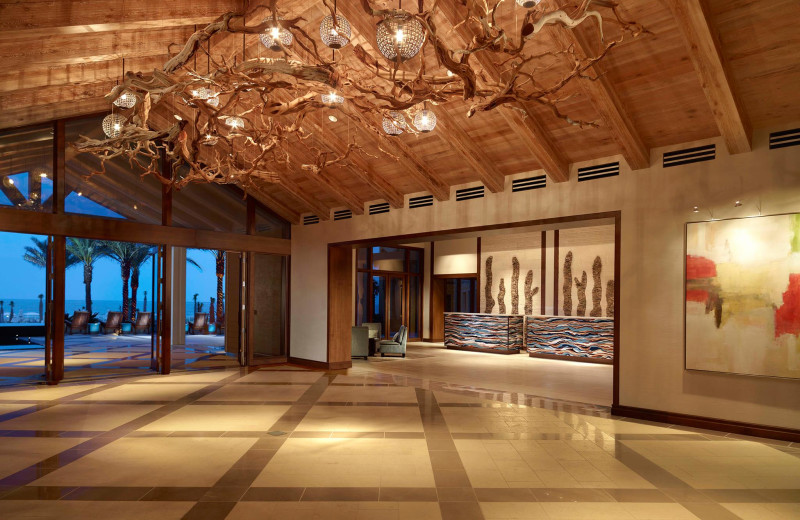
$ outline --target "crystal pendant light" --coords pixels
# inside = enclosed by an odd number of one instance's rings
[[[102,128],[105,134],[110,138],[115,138],[121,136],[122,128],[126,121],[126,118],[118,114],[112,113],[104,118],[102,122]]]
[[[130,91],[126,89],[113,101],[113,104],[121,108],[127,109],[132,107],[136,104],[137,100],[135,95]]]
[[[235,116],[228,116],[225,121],[228,126],[234,131],[244,129],[244,121],[241,117]]]
[[[414,125],[419,132],[426,133],[431,131],[435,128],[437,120],[436,115],[430,110],[426,108],[417,112],[413,120]]]
[[[385,132],[389,135],[398,135],[402,134],[406,127],[406,122],[402,113],[397,111],[390,111],[387,116],[383,117],[382,126]]]
[[[288,46],[293,42],[293,36],[291,32],[279,25],[273,25],[267,29],[267,31],[259,35],[260,40],[264,46],[273,51],[279,51]],[[277,17],[278,22],[284,19],[281,17]],[[264,21],[271,21],[268,19]]]
[[[542,0],[516,0],[517,5],[518,5],[524,8],[529,9],[533,8],[540,4]]]
[[[333,16],[329,15],[322,19],[320,26],[320,34],[322,42],[331,49],[340,49],[349,43],[351,36],[351,27],[348,21],[342,15],[336,14],[336,25],[334,28]],[[336,8],[334,3],[334,13]]]
[[[402,14],[387,16],[378,26],[376,34],[378,49],[384,57],[393,61],[405,61],[415,56],[420,50],[425,40],[425,33],[421,23],[410,15]]]
[[[330,91],[329,93],[321,95],[322,103],[330,107],[334,107],[342,105],[345,99],[335,91]]]

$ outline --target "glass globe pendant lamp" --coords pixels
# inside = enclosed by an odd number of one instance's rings
[[[102,122],[102,128],[107,137],[114,138],[121,136],[123,126],[126,122],[126,118],[118,114],[112,113],[104,118]]]
[[[237,116],[228,116],[225,121],[227,125],[231,128],[232,131],[240,130],[244,128],[244,121],[241,117]]]
[[[436,115],[430,110],[426,108],[417,112],[413,120],[414,125],[417,130],[423,133],[427,133],[431,131],[435,128],[437,120]]]
[[[260,40],[264,46],[273,51],[280,51],[284,47],[290,46],[293,41],[293,36],[291,32],[279,25],[273,25],[267,29],[267,31],[259,35]],[[281,17],[277,17],[278,22],[284,19]]]
[[[137,100],[135,95],[130,91],[126,89],[113,101],[113,104],[118,107],[127,109],[132,107],[136,104]]]
[[[331,15],[326,16],[320,23],[320,34],[322,42],[328,47],[334,49],[340,49],[349,43],[351,36],[351,27],[348,21],[342,15],[336,14],[335,18],[336,23],[334,28],[334,17]]]
[[[403,113],[396,111],[390,111],[387,116],[384,117],[382,123],[382,127],[388,135],[399,135],[403,133],[406,127],[406,123]]]
[[[542,0],[516,0],[517,5],[518,5],[524,8],[529,9],[533,8],[540,4]]]
[[[403,62],[415,56],[420,50],[425,40],[425,32],[421,23],[410,14],[400,14],[387,16],[378,26],[376,36],[378,49],[383,56],[390,60]]]
[[[321,95],[321,99],[323,104],[327,106],[332,107],[341,106],[344,102],[344,98],[335,91],[330,91],[329,93]]]

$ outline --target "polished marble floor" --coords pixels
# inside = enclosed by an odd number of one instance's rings
[[[257,370],[233,368],[65,384],[54,387],[30,386],[0,389],[0,518],[5,519],[268,519],[391,519],[395,520],[606,519],[778,520],[800,518],[800,446],[784,442],[768,441],[611,417],[603,406],[539,397],[537,382],[526,387],[513,381],[514,391],[505,391],[480,378],[464,385],[464,373],[454,381],[418,373],[410,356],[407,360],[357,362],[350,370],[329,372],[286,366]]]

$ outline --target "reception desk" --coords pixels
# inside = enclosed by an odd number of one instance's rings
[[[469,313],[445,313],[444,317],[445,347],[449,349],[477,351],[501,354],[517,354],[523,349],[525,316]]]
[[[526,349],[531,357],[543,357],[612,364],[614,355],[614,318],[535,316],[527,316],[526,321]]]

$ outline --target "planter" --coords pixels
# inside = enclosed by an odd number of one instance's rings
[[[123,334],[126,333],[130,333],[132,330],[132,324],[130,323],[123,322],[121,325],[121,331]]]
[[[88,326],[88,333],[91,334],[99,334],[100,332],[100,323],[89,323]]]

